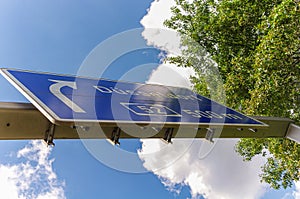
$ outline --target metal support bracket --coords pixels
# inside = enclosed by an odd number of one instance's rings
[[[115,145],[120,145],[119,138],[120,138],[121,130],[119,127],[115,127],[112,132],[111,135],[110,139],[108,140],[111,142]]]
[[[289,126],[285,137],[296,142],[300,144],[300,126],[294,125],[296,124],[291,123]]]
[[[54,141],[53,143],[54,138],[55,128],[55,124],[51,123],[50,123],[48,128],[45,133],[44,140],[44,141],[47,145],[48,146],[55,146]]]
[[[207,128],[207,133],[206,131],[205,139],[212,143],[214,143],[213,138],[214,138],[215,130],[216,129]]]
[[[172,143],[171,139],[172,139],[174,128],[167,128],[165,132],[163,139],[162,137],[163,141],[164,141],[168,143]]]

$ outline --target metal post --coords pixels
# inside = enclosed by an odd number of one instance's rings
[[[119,127],[115,127],[112,132],[111,135],[110,139],[109,140],[112,144],[116,145],[120,145],[119,138],[120,138],[121,130]]]
[[[53,141],[54,140],[55,124],[50,123],[49,125],[49,129],[45,132],[45,135],[44,140],[48,147],[49,146],[53,146],[55,145]]]
[[[290,124],[285,137],[296,142],[300,144],[300,127],[296,125],[291,123],[292,124]]]
[[[161,139],[167,143],[171,143],[172,145],[172,139],[174,128],[167,128],[165,132],[164,137]]]
[[[206,131],[205,139],[212,143],[214,143],[213,139],[213,137],[214,139],[215,129],[213,129],[207,128],[207,133]]]

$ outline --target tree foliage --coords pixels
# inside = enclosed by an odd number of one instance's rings
[[[300,121],[300,14],[300,0],[224,0],[220,1],[212,0],[176,0],[177,5],[172,8],[172,17],[165,21],[165,25],[188,37],[192,38],[197,44],[205,49],[217,64],[217,68],[223,80],[223,84],[226,95],[226,101],[227,105],[250,115],[257,115],[285,117]],[[300,145],[287,139],[241,139],[236,147],[236,151],[243,156],[245,160],[250,160],[257,155],[264,155],[268,159],[262,169],[261,179],[276,189],[291,186],[294,180],[300,180]],[[169,58],[170,61],[180,66],[192,67],[197,71],[199,76],[192,78],[196,90],[205,95],[209,95],[209,89],[213,90],[204,79],[205,67],[199,67],[192,57],[199,57],[197,50],[186,53],[192,48],[190,43],[183,39],[183,44],[188,48],[182,56]]]

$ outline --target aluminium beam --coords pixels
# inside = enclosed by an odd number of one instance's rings
[[[129,123],[129,124],[124,123],[120,125],[116,123],[87,123],[76,123],[65,125],[56,125],[55,128],[54,139],[77,139],[81,138],[88,139],[105,139],[110,137],[112,132],[115,127],[119,127],[121,129],[120,138],[163,138],[167,128],[174,128],[173,138],[205,138],[209,129],[214,129],[215,131],[214,138],[280,138],[287,137],[294,140],[299,138],[299,128],[295,127],[292,120],[284,118],[268,117],[263,117],[257,116],[254,118],[269,125],[270,126],[256,129],[252,127],[245,127],[241,128],[233,127],[228,127],[220,128],[220,126],[211,126],[196,125],[191,126],[177,125],[171,127],[166,125],[154,126],[150,124],[141,126],[136,124]],[[34,139],[44,139],[46,133],[49,129],[51,122],[30,103],[22,103],[0,102],[0,140],[11,140]]]
[[[294,124],[290,124],[285,137],[296,142],[300,144],[300,126],[298,126]]]

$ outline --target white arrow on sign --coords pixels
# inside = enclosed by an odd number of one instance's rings
[[[62,87],[70,87],[73,89],[77,89],[76,82],[66,81],[59,80],[47,79],[50,81],[55,83],[50,86],[49,89],[51,93],[59,99],[66,105],[70,108],[75,112],[80,113],[85,113],[85,111],[76,104],[62,93],[61,90]]]

